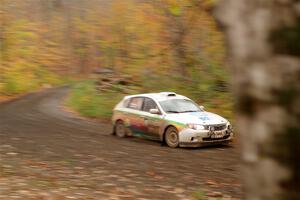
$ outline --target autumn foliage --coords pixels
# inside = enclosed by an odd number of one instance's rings
[[[47,1],[33,0],[0,0],[1,31],[0,36],[0,94],[12,94],[26,92],[40,87],[44,84],[55,84],[60,81],[62,77],[80,77],[87,78],[96,68],[109,68],[116,74],[128,74],[141,84],[139,92],[171,90],[190,96],[200,103],[206,102],[206,106],[213,108],[218,108],[227,112],[231,104],[230,96],[228,90],[228,73],[224,61],[224,53],[223,36],[217,29],[216,24],[211,12],[214,1],[186,0],[155,0],[151,1],[129,0],[51,0]]]

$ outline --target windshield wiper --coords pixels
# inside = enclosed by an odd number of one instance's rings
[[[165,111],[168,113],[181,113],[179,111],[175,111],[169,110],[171,111]]]
[[[193,112],[201,112],[197,110],[186,110],[188,111],[183,111],[180,113]]]

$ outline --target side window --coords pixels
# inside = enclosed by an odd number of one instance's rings
[[[130,99],[127,99],[123,101],[123,107],[128,107],[128,105],[130,101]]]
[[[128,108],[134,109],[137,110],[141,110],[143,103],[143,98],[141,97],[134,97],[132,98],[131,98],[129,103],[127,107]]]
[[[150,112],[150,109],[158,109],[158,107],[156,103],[151,99],[149,98],[145,98],[143,107],[143,111]]]

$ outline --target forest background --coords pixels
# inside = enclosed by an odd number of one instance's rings
[[[232,120],[232,95],[230,91],[229,68],[225,63],[225,51],[223,34],[219,31],[211,11],[216,1],[208,0],[97,0],[6,0],[0,0],[0,99],[35,91],[41,88],[66,84],[72,85],[72,90],[65,104],[86,116],[100,118],[109,118],[113,107],[124,95],[149,92],[172,91],[188,96],[200,104],[205,106],[208,111],[216,112]],[[99,78],[94,77],[95,72],[103,69],[112,71],[114,77],[125,77],[135,84],[125,86],[117,82],[113,83],[110,90],[104,91],[97,90],[97,83]]]

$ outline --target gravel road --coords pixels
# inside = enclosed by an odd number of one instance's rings
[[[62,104],[69,90],[68,88],[59,88],[31,94],[10,102],[0,104],[0,200],[21,199],[55,200],[74,199],[88,200],[93,199],[168,199],[172,200],[181,199],[194,199],[196,195],[200,198],[205,195],[210,199],[243,199],[243,194],[240,176],[241,164],[238,145],[188,149],[184,148],[172,149],[162,145],[158,142],[135,138],[120,139],[111,135],[112,126],[108,123],[103,123],[82,119],[71,113],[64,111]]]

